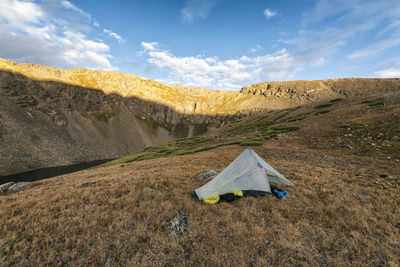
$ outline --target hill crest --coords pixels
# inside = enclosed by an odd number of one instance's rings
[[[108,71],[100,71],[85,69],[74,69],[60,70],[56,68],[28,63],[17,63],[0,58],[0,69],[19,73],[36,80],[55,81],[88,88],[100,90],[107,94],[115,93],[123,97],[135,97],[169,107],[183,114],[220,115],[234,114],[238,112],[247,112],[252,110],[285,108],[338,97],[345,97],[363,95],[372,95],[384,92],[400,90],[400,79],[354,78],[333,79],[309,81],[305,80],[273,82],[264,82],[243,87],[240,91],[227,91],[213,90],[200,87],[191,87],[180,85],[168,85],[132,74]]]

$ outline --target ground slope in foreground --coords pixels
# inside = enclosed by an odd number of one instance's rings
[[[190,191],[206,182],[193,178],[197,173],[210,169],[222,170],[245,148],[237,145],[225,146],[197,153],[177,156],[164,154],[161,158],[120,164],[102,168],[93,169],[36,182],[33,187],[18,193],[0,195],[0,261],[2,265],[32,266],[39,265],[143,265],[154,266],[177,265],[249,265],[253,266],[278,265],[372,265],[398,266],[400,257],[400,169],[398,156],[400,103],[398,94],[382,99],[365,99],[339,100],[328,103],[281,111],[281,119],[298,126],[299,130],[279,135],[278,139],[262,140],[260,146],[253,147],[257,153],[295,184],[295,188],[287,188],[291,195],[284,201],[270,196],[241,199],[231,203],[223,203],[212,206],[201,204],[190,196]],[[240,123],[225,126],[213,134],[222,138],[244,138],[248,135],[262,134],[264,120],[272,114],[279,117],[275,111],[241,119]],[[180,210],[188,211],[189,236],[180,237],[168,234],[166,222]],[[245,133],[249,126],[253,127],[250,133]]]

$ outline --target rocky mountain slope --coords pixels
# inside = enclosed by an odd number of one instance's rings
[[[20,64],[0,59],[0,176],[40,168],[117,157],[178,138],[201,134],[208,130],[227,123],[234,118],[256,110],[279,109],[340,97],[352,96],[360,94],[366,95],[399,90],[400,79],[344,79],[319,81],[269,82],[245,87],[240,91],[222,91],[188,87],[177,85],[167,85],[131,74],[113,72],[95,71],[86,69],[60,70],[49,67],[31,64]]]
[[[390,92],[395,92],[400,90],[400,79],[395,78],[391,79],[363,78],[348,78],[344,79],[335,79],[308,81],[304,80],[276,82],[265,82],[243,87],[241,91],[242,93],[250,95],[261,95],[267,98],[274,98],[289,99],[293,103],[303,104],[318,101],[339,97],[343,97],[364,96],[380,94]]]
[[[153,121],[139,117],[135,110],[140,105],[145,109],[151,107],[140,103],[135,99],[128,101],[117,95],[106,95],[101,91],[88,89],[57,82],[43,82],[30,79],[20,74],[0,70],[0,175],[10,174],[27,170],[116,157],[151,145],[163,143],[172,138],[171,133]]]
[[[154,145],[164,143],[172,139],[200,134],[226,121],[227,115],[253,106],[255,96],[247,96],[237,92],[224,92],[199,88],[190,88],[179,86],[169,86],[130,74],[94,71],[85,69],[71,70],[63,70],[32,64],[18,64],[10,61],[0,60],[0,151],[0,176],[40,168],[117,157]]]
[[[236,91],[225,91],[213,90],[197,87],[196,88],[177,85],[168,85],[160,83],[150,79],[140,77],[132,74],[102,71],[96,71],[85,69],[81,69],[61,70],[45,66],[30,64],[20,64],[0,59],[0,69],[20,73],[31,79],[43,81],[53,81],[99,90],[106,94],[115,93],[125,98],[136,97],[142,100],[156,103],[173,109],[177,112],[185,114],[224,114],[230,114],[235,113],[239,110],[246,110],[261,107],[266,107],[263,98],[257,97],[249,96]]]

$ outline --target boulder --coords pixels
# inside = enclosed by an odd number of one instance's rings
[[[169,234],[175,235],[179,237],[187,236],[189,234],[188,219],[189,215],[187,211],[183,211],[181,210],[173,217],[167,222],[167,230]]]
[[[145,192],[151,192],[154,190],[152,188],[148,186],[145,186],[141,189]]]
[[[84,181],[81,183],[82,188],[83,187],[85,187],[96,184],[96,182],[92,181],[94,182]]]
[[[0,185],[0,193],[6,192],[9,188],[10,187],[15,184],[13,183],[15,182],[10,182]]]
[[[9,191],[11,192],[15,192],[22,191],[26,189],[32,185],[32,183],[28,182],[20,182],[18,183],[17,183],[8,188]]]
[[[368,194],[361,194],[361,196],[365,199],[372,199],[372,197]]]
[[[219,173],[219,172],[213,169],[210,170],[206,171],[205,171],[201,173],[200,173],[197,175],[195,177],[200,180],[208,180],[212,179],[218,175]]]

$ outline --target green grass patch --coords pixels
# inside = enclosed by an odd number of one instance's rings
[[[330,103],[324,103],[326,104],[321,104],[314,107],[314,108],[319,109],[326,107],[332,106],[334,104]]]
[[[286,112],[280,114],[272,120],[267,116],[259,116],[255,118],[248,119],[244,121],[234,123],[224,130],[221,134],[221,136],[232,136],[245,134],[246,135],[253,133],[253,134],[257,134],[265,140],[275,137],[270,135],[276,135],[280,133],[297,130],[300,127],[292,125],[285,123],[290,122],[301,120],[307,117],[311,112],[304,113],[300,113],[291,117],[287,119],[280,120],[280,119],[288,114],[287,110]],[[276,123],[279,119],[280,123]]]
[[[266,120],[267,117],[264,117],[264,118],[256,120],[240,122],[241,123],[236,123],[224,130],[223,135],[230,136],[244,134],[251,133],[251,132],[267,130],[269,126],[273,124],[273,120]]]
[[[300,109],[302,106],[297,106],[292,108],[279,110],[275,111],[271,111],[266,114],[262,115],[258,114],[258,116],[253,116],[246,118],[233,122],[228,126],[221,132],[221,136],[231,136],[261,132],[265,132],[271,129],[275,125],[281,123],[298,121],[306,118],[306,117],[313,112],[305,112],[301,113],[288,117],[288,115],[295,111]],[[275,112],[272,114],[270,113]]]
[[[242,139],[242,143],[244,141],[255,141],[259,142],[263,140],[262,137],[258,136],[248,136],[250,137],[246,137],[243,141]]]
[[[165,144],[158,147],[149,147],[143,150],[126,156],[122,158],[108,162],[96,167],[102,167],[115,165],[129,162],[147,160],[170,156],[173,155],[181,155],[192,154],[213,149],[223,146],[227,146],[232,145],[239,144],[244,140],[237,140],[225,142],[209,145],[203,146],[199,146],[203,143],[207,141],[211,141],[216,139],[216,137],[212,136],[205,137],[198,136],[194,137],[186,138],[181,138],[171,142]],[[262,140],[260,138],[256,140]]]
[[[301,108],[303,106],[297,106],[292,108],[286,109],[290,112],[295,111]]]
[[[287,111],[283,113],[278,115],[278,116],[274,118],[274,121],[277,121],[283,118],[289,114],[291,112],[287,112]]]
[[[153,135],[157,135],[159,126],[158,122],[151,118],[146,118],[144,121],[145,124],[148,131]]]
[[[301,107],[296,107],[284,111],[277,115],[277,118],[270,118],[270,116],[265,114],[243,119],[233,122],[218,135],[212,136],[196,136],[185,138],[180,138],[157,147],[149,147],[141,151],[131,154],[119,159],[105,163],[98,167],[120,164],[128,162],[154,159],[162,157],[191,154],[214,149],[219,147],[232,145],[251,146],[257,146],[262,144],[266,140],[274,138],[278,138],[278,134],[297,130],[300,127],[284,123],[277,123],[276,120],[288,114],[292,111],[299,109]],[[238,137],[231,141],[223,142],[223,136],[238,136]],[[310,113],[299,113],[297,119]],[[151,127],[156,125],[149,121]],[[248,136],[245,138],[239,136]]]
[[[274,139],[278,138],[278,134],[284,133],[297,130],[301,127],[293,125],[292,125],[281,123],[283,124],[276,124],[272,126],[267,130],[263,132],[262,133],[260,137],[263,140],[267,140]]]
[[[115,113],[103,112],[105,113],[98,113],[94,115],[97,120],[99,121],[108,122],[110,118],[116,115]]]
[[[314,114],[317,115],[328,113],[331,111],[329,110],[321,110],[317,112]]]
[[[262,145],[262,142],[260,141],[244,141],[240,143],[240,146],[258,146]]]
[[[384,98],[378,98],[376,99],[366,100],[360,103],[367,104],[369,106],[383,106],[384,104]]]
[[[301,127],[298,126],[286,124],[277,124],[271,127],[271,129],[272,131],[273,129],[274,133],[283,133],[297,130]]]
[[[331,100],[328,102],[333,103],[338,102],[343,100],[343,98],[336,98]]]
[[[142,151],[140,151],[126,156],[121,158],[110,161],[95,167],[92,168],[100,167],[104,167],[109,166],[116,165],[128,162],[134,161],[139,158],[143,155],[146,155],[146,152]]]
[[[202,123],[194,125],[193,131],[193,135],[197,136],[200,135],[205,134],[208,130],[209,124],[207,123]]]
[[[240,140],[236,140],[234,141],[230,141],[219,144],[221,146],[225,146],[237,144],[239,144],[242,142]]]
[[[287,122],[291,122],[303,120],[303,119],[308,118],[306,117],[312,113],[313,112],[302,112],[304,113],[299,113],[293,116],[288,118],[287,121]]]

